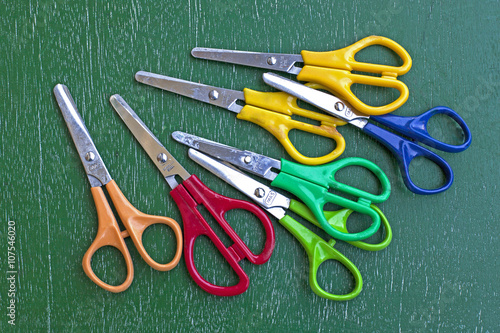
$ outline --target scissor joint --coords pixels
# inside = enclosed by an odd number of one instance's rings
[[[246,257],[242,252],[236,245],[235,243],[228,248],[228,252],[233,259],[237,262],[241,261],[242,259]]]
[[[360,197],[358,200],[358,204],[359,203],[361,204],[369,207],[371,205],[371,201],[365,198]]]
[[[397,79],[398,74],[393,72],[382,72],[381,74],[382,78],[395,79]]]

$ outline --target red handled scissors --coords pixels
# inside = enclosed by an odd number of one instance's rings
[[[190,175],[165,148],[140,119],[137,115],[119,95],[114,95],[109,99],[113,107],[160,171],[167,182],[172,189],[171,194],[181,213],[184,225],[184,256],[187,268],[191,276],[202,289],[212,294],[220,296],[231,296],[240,294],[247,290],[249,283],[249,278],[237,262],[245,258],[254,264],[263,264],[269,260],[275,245],[275,238],[273,226],[267,215],[256,205],[249,202],[225,197],[213,191],[201,182],[196,175]],[[233,286],[219,286],[211,283],[202,277],[197,270],[194,261],[194,248],[195,240],[202,235],[207,236],[214,244],[233,269],[239,278],[239,282]],[[265,246],[260,254],[254,254],[232,228],[225,218],[225,214],[232,209],[242,209],[253,213],[263,224],[266,234]],[[203,205],[228,235],[235,244],[228,247],[224,245],[198,210],[197,205]],[[180,184],[177,183],[175,176],[179,176],[184,181]]]

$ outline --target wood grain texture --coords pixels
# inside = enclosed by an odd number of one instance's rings
[[[500,1],[370,1],[227,1],[217,0],[157,1],[135,0],[115,4],[107,1],[66,2],[61,0],[1,1],[0,14],[0,108],[0,169],[2,173],[0,248],[0,331],[34,332],[93,331],[254,332],[258,331],[345,332],[499,332],[499,201],[499,64]],[[106,165],[123,192],[137,208],[150,214],[170,216],[181,223],[180,215],[168,193],[169,188],[112,109],[107,99],[118,92],[174,155],[189,171],[221,194],[242,198],[239,194],[188,159],[185,148],[170,138],[171,131],[181,130],[277,158],[286,157],[285,151],[269,133],[253,124],[237,120],[231,112],[138,84],[132,77],[138,69],[233,89],[272,90],[261,81],[262,70],[194,59],[189,52],[195,46],[289,53],[339,49],[373,33],[391,38],[406,48],[413,58],[413,69],[401,78],[410,88],[410,99],[396,114],[414,116],[440,104],[456,109],[470,126],[474,141],[468,150],[459,154],[441,154],[455,170],[455,182],[448,192],[428,197],[414,195],[404,187],[395,161],[382,146],[353,128],[340,128],[348,144],[343,157],[360,156],[376,162],[388,175],[393,188],[391,198],[380,206],[393,226],[393,243],[381,253],[367,253],[340,241],[335,246],[357,265],[365,279],[362,295],[349,302],[332,302],[317,297],[308,286],[308,260],[299,243],[276,222],[277,246],[270,263],[260,266],[242,263],[252,282],[248,291],[238,297],[222,298],[204,293],[190,278],[183,262],[171,272],[157,272],[146,265],[128,240],[135,267],[135,281],[127,291],[116,296],[97,287],[86,277],[81,266],[82,257],[97,232],[97,219],[87,179],[51,91],[56,83],[67,84]],[[17,284],[15,328],[7,323],[7,221],[16,221]],[[196,255],[208,277],[214,278],[227,270],[208,243],[200,243]],[[321,271],[325,285],[339,291],[349,287],[349,276],[336,265],[329,265]],[[292,139],[310,155],[325,153],[330,144],[322,139],[296,133]],[[172,249],[173,235],[156,229],[146,237],[153,241],[152,250],[160,256]],[[426,178],[434,169],[423,162],[413,166],[416,177]],[[359,56],[379,60],[392,58],[377,48]],[[369,102],[377,103],[384,92],[359,89]],[[98,266],[106,276],[113,276],[115,261],[107,259]],[[253,242],[262,233],[250,226],[242,236]],[[343,177],[362,184],[357,170],[347,170]],[[451,129],[438,124],[437,134],[444,135]],[[235,214],[233,223],[241,223],[241,215]]]

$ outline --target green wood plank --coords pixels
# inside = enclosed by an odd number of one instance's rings
[[[193,0],[183,1],[76,2],[42,1],[3,1],[0,10],[0,129],[0,166],[2,182],[0,211],[1,331],[180,331],[211,332],[284,331],[487,332],[499,331],[498,197],[499,129],[499,1],[371,1],[220,1]],[[86,277],[80,263],[97,230],[96,213],[85,174],[52,94],[53,85],[64,82],[69,88],[106,165],[123,192],[139,210],[152,214],[170,216],[181,222],[180,215],[168,192],[168,187],[108,103],[109,96],[119,92],[185,168],[221,194],[242,198],[239,194],[188,159],[185,148],[170,138],[171,131],[181,130],[277,158],[286,157],[284,149],[266,131],[250,123],[238,121],[233,113],[135,83],[134,72],[144,70],[233,89],[271,90],[261,80],[262,70],[192,59],[189,52],[195,46],[292,53],[305,49],[321,51],[341,48],[373,33],[392,38],[408,50],[413,60],[412,70],[401,78],[410,88],[410,99],[396,114],[414,116],[440,104],[456,109],[471,127],[473,145],[461,154],[441,154],[455,170],[455,182],[449,191],[432,197],[415,196],[404,187],[395,161],[382,146],[353,128],[340,129],[348,144],[343,157],[360,156],[376,162],[389,176],[393,190],[391,198],[380,206],[393,226],[393,243],[381,253],[366,253],[340,241],[336,246],[361,270],[365,286],[360,296],[350,302],[331,302],[318,297],[309,289],[307,256],[296,240],[276,222],[277,247],[269,264],[258,266],[242,263],[252,282],[246,294],[225,299],[204,293],[190,278],[183,262],[171,272],[157,272],[147,266],[129,241],[135,269],[135,281],[126,292],[116,295],[100,289]],[[15,221],[15,327],[8,323],[9,288],[8,245],[8,221]],[[211,278],[227,271],[206,241],[197,245],[197,259]],[[341,290],[349,287],[349,276],[335,264],[323,268],[324,285]],[[324,154],[331,143],[308,135],[294,134],[295,143],[311,154]],[[173,249],[171,233],[155,230],[146,237],[156,244],[152,250],[160,256]],[[361,59],[383,61],[392,57],[378,48],[361,53]],[[424,179],[435,169],[423,162],[413,165],[414,176]],[[123,269],[114,267],[118,260],[106,260],[98,267],[108,276]],[[360,93],[375,104],[384,92],[361,88]],[[243,236],[258,245],[259,228],[248,227]],[[349,170],[342,176],[362,185],[357,170]],[[451,132],[446,123],[437,122],[436,134],[445,136]],[[235,214],[235,223],[244,216]]]

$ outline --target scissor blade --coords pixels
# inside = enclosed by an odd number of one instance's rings
[[[127,126],[137,140],[160,171],[172,189],[174,189],[178,184],[175,179],[175,175],[179,175],[185,181],[190,175],[165,148],[124,100],[120,95],[113,95],[110,99],[112,106]]]
[[[203,152],[218,159],[229,163],[239,168],[272,181],[278,175],[270,169],[274,168],[280,170],[281,168],[281,162],[263,155],[256,154],[250,151],[245,151],[193,135],[178,131],[172,132],[172,137],[177,141],[190,147]]]
[[[236,113],[240,112],[243,107],[235,103],[239,100],[244,101],[244,94],[242,91],[238,91],[211,86],[179,79],[162,75],[141,71],[136,73],[135,77],[137,81],[148,85],[172,92],[210,104],[225,108]]]
[[[269,187],[249,177],[241,172],[222,163],[194,149],[189,149],[188,154],[191,159],[215,175],[220,178],[246,195],[278,219],[285,217],[285,211],[290,205],[290,199],[273,190]]]
[[[102,186],[107,184],[112,179],[97,150],[83,121],[78,111],[75,103],[67,87],[61,84],[57,84],[53,90],[56,99],[60,109],[76,147],[90,183],[92,187]]]
[[[310,88],[304,85],[275,74],[273,73],[264,73],[263,76],[265,83],[277,89],[287,93],[320,109],[355,126],[362,128],[365,126],[368,121],[369,116],[364,115],[353,108],[346,102],[334,96],[315,89]]]
[[[193,57],[198,58],[217,61],[254,67],[286,72],[297,75],[301,71],[301,67],[293,66],[298,62],[303,62],[302,55],[292,54],[266,53],[218,49],[196,47],[192,49],[191,53]]]

